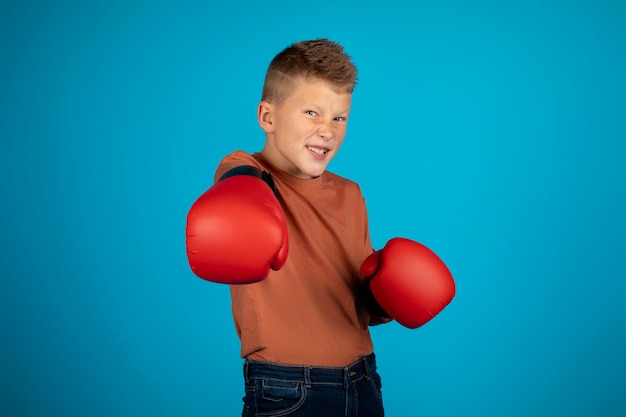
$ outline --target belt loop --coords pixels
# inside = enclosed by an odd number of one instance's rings
[[[244,363],[244,379],[246,384],[249,383],[248,372],[249,368],[249,364],[247,360],[245,360]]]
[[[367,356],[362,359],[362,360],[364,364],[366,376],[367,379],[369,380],[371,376],[370,374],[369,361],[369,356]]]
[[[349,375],[350,374],[349,367],[345,367],[344,366],[343,371],[344,389],[348,389],[350,384]]]
[[[308,388],[312,387],[311,386],[311,377],[310,372],[311,374],[311,367],[307,365],[305,365],[304,368],[304,378],[305,386]]]

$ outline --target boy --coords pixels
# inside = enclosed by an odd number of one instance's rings
[[[268,68],[257,116],[267,138],[262,151],[251,155],[238,150],[224,158],[216,171],[214,186],[199,198],[190,209],[187,226],[187,249],[190,266],[197,275],[210,281],[231,284],[232,309],[244,364],[245,391],[243,416],[384,416],[381,386],[368,326],[395,320],[408,327],[416,327],[425,323],[450,302],[454,294],[454,283],[445,265],[427,248],[406,239],[392,239],[383,250],[375,252],[371,245],[364,199],[357,184],[325,170],[344,140],[353,91],[357,80],[357,69],[340,44],[325,39],[294,43],[276,56]]]

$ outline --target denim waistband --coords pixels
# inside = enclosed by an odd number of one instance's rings
[[[303,382],[307,385],[314,384],[341,384],[345,386],[365,376],[369,377],[376,369],[375,355],[372,353],[345,367],[332,367],[300,365],[289,365],[279,364],[261,361],[254,361],[246,360],[244,364],[244,377],[247,382],[250,379],[277,379],[297,381]]]

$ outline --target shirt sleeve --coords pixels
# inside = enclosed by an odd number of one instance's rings
[[[363,282],[363,285],[358,296],[361,297],[365,304],[367,310],[370,315],[370,320],[369,325],[372,326],[387,323],[392,321],[392,319],[377,302],[371,290],[368,282]],[[369,225],[366,204],[364,198],[361,193],[361,197],[363,200],[363,206],[364,242],[364,252],[363,260],[375,251],[371,243],[371,239],[369,231]]]
[[[217,182],[225,173],[234,168],[238,166],[247,165],[256,167],[260,169],[263,169],[259,162],[251,155],[241,150],[237,150],[223,158],[219,164],[216,170],[214,178],[214,182]]]

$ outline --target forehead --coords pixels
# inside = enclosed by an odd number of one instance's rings
[[[341,90],[331,83],[322,79],[316,78],[300,78],[294,80],[291,90],[291,94],[287,97],[287,101],[297,102],[320,101],[328,103],[336,103],[339,105],[345,105],[350,103],[352,94]]]

